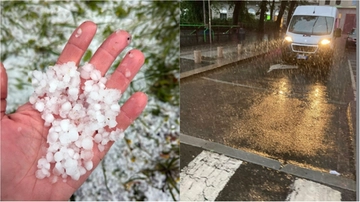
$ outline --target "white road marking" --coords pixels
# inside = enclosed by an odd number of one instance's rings
[[[222,155],[204,150],[183,169],[180,174],[180,201],[214,201],[220,192],[225,186],[231,177],[239,167],[243,161],[238,160]]]
[[[289,201],[341,201],[341,194],[340,192],[329,187],[324,185],[307,180],[301,179],[296,179],[294,182],[293,186],[293,190],[288,196],[286,200]]]
[[[354,96],[354,101],[356,101],[356,83],[354,78],[354,74],[352,68],[352,66],[350,60],[348,60],[348,64],[350,71],[351,80]]]
[[[268,71],[268,73],[272,71],[272,70],[279,69],[296,69],[299,67],[294,65],[278,64],[274,64],[276,65],[271,65]]]
[[[246,85],[236,83],[224,81],[216,79],[206,78],[208,77],[202,77],[203,79],[213,81],[218,83],[229,84],[235,86],[245,87],[248,88],[255,89],[268,91],[268,89],[257,87]]]
[[[269,90],[269,89],[257,87],[252,86],[248,85],[240,84],[226,81],[215,79],[210,78],[206,77],[200,77],[203,79],[216,82],[218,83],[227,84],[234,86],[244,87],[247,88],[261,90],[271,92],[273,92]],[[329,99],[326,101],[325,102],[334,104],[345,105],[348,103],[344,102]],[[298,93],[292,93],[295,94],[300,94]],[[288,94],[286,94],[284,95],[288,96]]]
[[[181,170],[180,177],[180,201],[214,201],[222,190],[223,190],[230,179],[239,168],[243,161],[231,158],[221,154],[211,152],[204,150],[185,167]],[[290,192],[284,201],[341,201],[341,192],[330,187],[319,183],[304,179],[296,178],[291,186]],[[237,183],[248,183],[245,181],[241,181]],[[260,181],[262,176],[258,176]],[[285,199],[278,199],[283,201]],[[237,190],[241,192],[242,190]]]

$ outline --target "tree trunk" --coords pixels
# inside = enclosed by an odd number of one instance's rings
[[[240,7],[239,5],[240,9],[239,10],[240,14],[240,18],[241,22],[244,22],[245,21],[246,13],[247,15],[246,8],[246,1],[239,1],[240,3]]]
[[[272,0],[272,3],[270,7],[270,21],[274,20],[273,19],[274,10],[275,6],[275,0]]]
[[[245,19],[246,9],[246,1],[241,0],[239,1],[234,1],[234,6],[235,4],[233,15],[233,25],[237,25],[241,22],[239,22],[239,18],[241,19]]]
[[[297,1],[293,1],[295,0],[291,1],[290,0],[290,5],[288,11],[287,21],[286,26],[288,27],[289,24],[294,10],[297,3]]]
[[[233,25],[237,25],[238,24],[238,20],[240,12],[240,8],[241,4],[240,6],[241,2],[239,1],[234,1],[235,7],[234,6],[233,19]]]
[[[264,26],[265,14],[267,7],[266,8],[267,0],[262,0],[261,4],[260,5],[260,10],[261,8],[260,13],[259,25],[258,29],[260,33],[263,33],[264,31]]]
[[[280,6],[280,8],[278,16],[276,22],[276,29],[279,30],[280,30],[280,27],[283,15],[285,10],[288,3],[288,1],[286,0],[282,0]]]

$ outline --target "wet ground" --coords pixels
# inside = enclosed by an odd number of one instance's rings
[[[210,64],[214,64],[213,60],[204,60],[200,62],[202,63],[195,64],[193,60],[188,59],[184,58],[180,58],[180,65],[183,67],[180,69],[180,73],[188,71],[199,68],[210,65]]]
[[[290,193],[292,192],[294,183],[299,177],[283,172],[259,165],[243,161],[239,168],[234,173],[215,199],[215,201],[285,201]],[[189,163],[199,156],[204,150],[200,147],[196,147],[185,144],[181,144],[181,154],[180,159],[182,172],[184,172],[184,168],[189,166]],[[356,201],[356,192],[326,184],[323,186],[328,186],[328,187],[341,193],[341,201]],[[312,193],[309,197],[315,200],[321,199],[316,195],[322,194],[320,189],[312,186]],[[301,191],[297,190],[299,195],[303,195]],[[204,159],[204,161],[208,161],[210,159]],[[330,193],[326,193],[329,198]]]
[[[220,143],[234,148],[241,149],[279,160],[285,164],[290,163],[317,170],[327,172],[334,170],[351,179],[355,180],[355,165],[353,139],[349,130],[347,110],[349,106],[349,102],[353,97],[346,57],[342,48],[338,53],[328,74],[322,74],[313,67],[301,67],[297,69],[279,69],[268,72],[270,65],[278,63],[279,59],[278,55],[267,56],[238,65],[224,68],[189,78],[181,80],[181,132],[185,134]]]

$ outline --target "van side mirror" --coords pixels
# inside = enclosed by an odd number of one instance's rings
[[[341,37],[341,28],[336,28],[334,32],[334,36],[337,37]]]

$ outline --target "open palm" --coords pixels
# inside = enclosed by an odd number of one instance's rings
[[[88,177],[92,170],[81,176],[79,180],[75,181],[68,177],[65,182],[61,177],[56,183],[51,183],[48,178],[42,179],[38,179],[34,176],[37,169],[37,162],[44,154],[48,146],[46,140],[49,128],[44,126],[44,122],[41,118],[40,113],[34,109],[29,102],[20,107],[14,114],[5,115],[7,91],[7,77],[5,69],[0,62],[0,73],[1,112],[0,116],[1,122],[1,200],[68,200],[73,193],[79,188]],[[89,61],[92,64],[104,75],[121,51],[127,46],[131,39],[130,35],[124,31],[117,31],[110,35],[103,43]],[[71,36],[63,51],[58,59],[57,64],[61,64],[72,61],[78,65],[83,55],[88,47],[96,32],[96,25],[92,22],[88,21],[79,26]],[[131,50],[124,58],[117,69],[111,76],[106,84],[107,88],[115,88],[123,92],[127,87],[144,62],[144,55],[138,50]],[[125,130],[139,115],[145,107],[148,99],[144,93],[138,92],[131,96],[125,104],[121,107],[121,111],[117,118],[118,123],[117,128]],[[113,143],[111,142],[106,145],[104,152],[100,152],[97,148],[95,143],[93,148],[94,156],[92,160],[95,168],[107,152]]]

